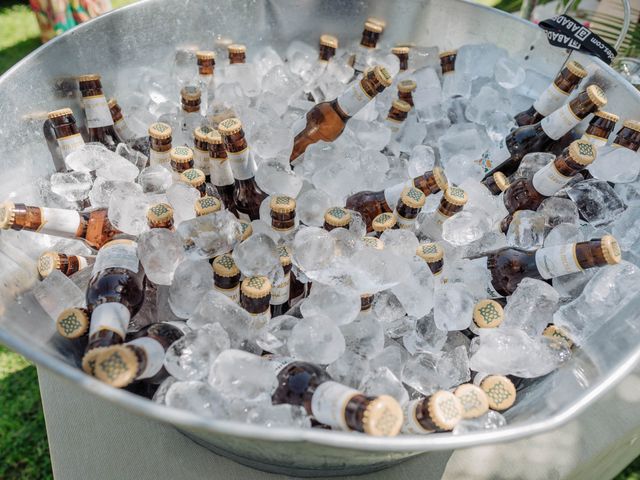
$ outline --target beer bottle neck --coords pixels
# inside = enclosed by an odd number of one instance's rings
[[[610,236],[606,236],[601,239],[542,248],[535,252],[535,260],[538,271],[542,278],[547,279],[581,271],[585,269],[619,263],[620,259],[620,251],[617,242]]]

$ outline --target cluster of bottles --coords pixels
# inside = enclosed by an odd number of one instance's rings
[[[27,231],[82,240],[97,253],[93,257],[46,251],[37,265],[43,279],[56,269],[68,276],[92,266],[85,307],[66,309],[57,320],[58,332],[82,348],[82,369],[117,388],[140,383],[157,386],[169,376],[164,366],[165,351],[187,331],[184,322],[154,323],[134,332],[129,331],[130,322],[141,309],[147,291],[153,288],[138,257],[136,239],[112,226],[105,208],[76,211],[6,202],[0,205],[0,228]],[[161,165],[173,172],[174,180],[194,187],[200,194],[193,207],[197,216],[211,215],[226,209],[242,222],[242,242],[253,234],[251,222],[259,219],[262,202],[269,196],[255,182],[256,165],[240,119],[224,111],[216,117],[204,117],[202,103],[211,103],[209,92],[215,68],[215,53],[201,50],[196,54],[200,80],[197,86],[186,85],[181,91],[181,110],[150,125],[147,137],[139,137],[127,126],[123,112],[115,100],[106,101],[99,74],[78,77],[86,121],[86,135],[82,135],[70,108],[51,111],[45,129],[52,132],[50,149],[59,172],[66,168],[64,159],[87,142],[99,142],[113,151],[123,142],[147,156],[149,165]],[[616,115],[602,111],[608,100],[600,87],[591,84],[566,103],[587,73],[576,61],[567,63],[549,87],[529,109],[515,116],[518,127],[508,135],[501,146],[477,160],[487,171],[482,183],[492,195],[502,195],[508,214],[496,228],[504,233],[520,210],[536,210],[545,199],[553,195],[595,161],[619,120]],[[264,351],[264,359],[271,363],[279,381],[271,401],[302,406],[320,425],[378,435],[451,431],[461,420],[482,416],[490,409],[503,412],[514,404],[517,390],[528,382],[518,377],[473,372],[472,381],[449,391],[442,390],[402,405],[389,395],[369,396],[332,380],[323,366],[282,357]],[[468,197],[463,188],[450,184],[442,167],[436,166],[421,175],[381,191],[361,191],[349,196],[344,206],[333,206],[324,212],[324,230],[349,229],[356,211],[367,226],[366,245],[383,250],[382,233],[395,229],[413,229],[428,196],[443,192],[428,229],[431,240],[440,240],[443,222],[464,209]],[[504,306],[523,278],[549,279],[587,269],[621,262],[620,247],[610,234],[597,239],[528,251],[508,247],[489,254],[485,262],[491,274],[491,297],[477,303],[470,328],[462,332],[472,339],[482,330],[501,325]],[[278,239],[278,255],[285,276],[274,286],[266,276],[243,275],[230,252],[210,258],[215,289],[247,310],[259,325],[293,310],[309,293],[312,284],[297,277],[292,264],[292,239],[297,230],[296,199],[286,195],[271,195],[269,203],[272,230]],[[375,48],[385,24],[369,18],[351,63],[358,77],[335,99],[318,103],[293,126],[293,146],[289,160],[295,166],[311,144],[337,140],[350,119],[395,81],[386,68],[376,63]],[[385,123],[396,136],[413,108],[414,79],[401,77]],[[436,277],[444,270],[445,249],[440,241],[421,243],[416,252]],[[529,178],[519,178],[515,175],[522,158],[530,152],[557,152],[556,158]],[[147,209],[148,228],[175,230],[172,204],[162,202]],[[628,119],[616,134],[613,146],[637,152],[640,147],[640,123]],[[331,35],[321,36],[318,61],[325,65],[335,56],[339,41]],[[441,52],[440,63],[445,80],[455,73],[456,51]],[[247,59],[244,45],[228,45],[229,64],[243,64]],[[409,46],[394,47],[401,73],[409,70]],[[307,94],[313,100],[324,99],[317,79],[323,72],[319,70],[310,79]],[[571,346],[569,335],[551,323],[543,334]],[[594,114],[582,139],[571,135],[571,130],[590,114]],[[375,294],[361,296],[361,316],[370,312]]]

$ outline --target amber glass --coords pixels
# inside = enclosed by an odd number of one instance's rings
[[[414,107],[414,103],[413,99],[412,92],[403,92],[399,91],[398,94],[398,98],[406,102],[413,107]]]
[[[287,404],[301,406],[311,415],[311,400],[314,392],[320,384],[331,380],[330,376],[321,367],[305,362],[293,362],[284,367],[278,374],[278,386],[272,396],[272,400],[273,404]]]
[[[319,60],[322,61],[328,61],[335,56],[336,50],[336,49],[330,46],[326,45],[320,44],[319,49]]]
[[[408,67],[409,54],[407,53],[391,52],[396,55],[399,60],[399,70],[401,71],[405,71],[409,68]]]
[[[79,256],[73,255],[67,255],[63,253],[57,253],[59,264],[59,268],[55,268],[66,276],[70,276],[75,273],[79,271],[81,262]]]
[[[617,123],[609,119],[594,115],[585,131],[585,134],[590,136],[597,137],[606,141],[609,137],[615,127],[616,124]]]
[[[457,56],[457,53],[450,53],[450,54],[440,57],[440,61],[442,73],[447,74],[455,71],[455,64]]]
[[[93,128],[87,128],[89,136],[88,142],[97,142],[101,143],[109,149],[114,151],[119,143],[122,143],[122,139],[120,139],[113,125]],[[82,81],[79,82],[79,87],[83,98],[101,95],[104,96],[101,82],[98,78],[94,80]]]
[[[270,304],[271,312],[271,317],[276,317],[285,314],[291,307],[289,298],[283,303],[278,305]],[[290,290],[291,288],[291,273],[292,265],[291,264],[287,265],[284,265],[283,268],[285,278],[290,275]]]
[[[640,148],[640,132],[627,127],[622,127],[618,132],[615,139],[613,143],[614,145],[618,145],[629,149],[637,152]]]
[[[274,230],[281,231],[288,231],[294,228],[295,224],[295,217],[296,213],[295,210],[288,212],[276,212],[272,210],[270,211],[271,223]]]
[[[165,351],[176,341],[183,337],[184,333],[176,326],[168,323],[152,323],[130,336],[127,334],[127,341],[140,338],[150,338],[158,342],[162,346]],[[128,348],[132,348],[138,360],[138,369],[136,378],[147,368],[147,357],[143,349],[135,345],[127,345]],[[152,377],[143,379],[144,382],[152,384],[159,384],[167,378],[169,374],[163,366],[157,374]]]
[[[214,272],[214,282],[215,286],[221,289],[226,290],[230,290],[235,288],[239,285],[240,281],[241,274],[239,273],[236,275],[227,277],[219,275]]]

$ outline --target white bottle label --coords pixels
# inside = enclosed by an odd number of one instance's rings
[[[278,375],[282,369],[284,369],[286,366],[295,361],[296,360],[290,357],[281,356],[272,355],[264,357],[268,360],[270,366],[275,374]]]
[[[563,187],[571,178],[560,173],[557,169],[553,161],[543,167],[535,173],[532,179],[533,187],[541,194],[548,197],[553,195]]]
[[[483,153],[479,163],[485,173],[500,165],[510,158],[511,154],[507,147],[504,138],[496,149],[494,148]]]
[[[170,150],[163,152],[157,151],[151,148],[149,152],[150,154],[149,159],[150,157],[150,165],[162,165],[166,167],[172,171],[170,164],[171,159],[170,156]]]
[[[205,175],[210,175],[210,161],[209,152],[200,149],[194,146],[193,152],[194,164],[194,168],[201,170]]]
[[[492,284],[492,282],[489,278],[485,285],[485,289],[487,297],[488,298],[501,298],[505,296],[496,291]]]
[[[328,381],[319,385],[313,394],[311,402],[311,407],[312,413],[318,422],[329,426],[333,428],[339,428],[343,430],[350,430],[346,422],[345,416],[346,406],[350,399],[360,393],[356,390],[336,382]]]
[[[603,147],[607,145],[608,140],[606,139],[585,133],[582,137],[581,139],[589,142],[593,145],[598,149]]]
[[[404,419],[404,423],[402,429],[402,433],[417,434],[425,434],[432,433],[433,431],[425,429],[418,421],[416,417],[416,409],[418,405],[421,401],[421,399],[417,399],[406,403],[403,407]]]
[[[254,160],[248,147],[240,152],[229,152],[227,153],[233,175],[236,180],[245,180],[253,177],[256,168]]]
[[[416,218],[406,218],[402,216],[395,209],[394,213],[396,217],[397,221],[398,228],[403,229],[413,229],[413,228],[415,224]]]
[[[81,222],[81,218],[78,212],[72,210],[68,210],[42,207],[41,209],[41,218],[42,222],[37,231],[41,233],[62,237],[75,238]]]
[[[76,256],[76,257],[78,260],[78,270],[81,270],[87,267],[88,265],[87,259],[81,256]]]
[[[157,341],[148,337],[142,337],[129,342],[128,345],[134,345],[144,350],[146,354],[146,368],[138,375],[137,379],[143,379],[153,377],[162,369],[165,355],[165,351],[162,345]]]
[[[540,96],[534,103],[533,106],[537,112],[546,117],[562,106],[568,97],[567,93],[561,90],[553,82]]]
[[[135,138],[135,134],[128,126],[124,119],[120,119],[114,123],[114,128],[121,140],[126,141],[132,140]]]
[[[130,312],[124,305],[114,302],[101,304],[92,311],[89,332],[89,337],[101,330],[112,330],[123,338],[125,337],[130,318]]]
[[[581,120],[571,109],[569,104],[567,104],[552,113],[541,121],[541,127],[548,137],[554,140],[558,140],[578,124]]]
[[[57,140],[60,151],[64,159],[69,154],[74,151],[82,147],[85,143],[81,135],[78,133],[72,135],[60,138]]]
[[[337,102],[340,108],[347,116],[352,117],[368,104],[372,97],[367,94],[362,87],[360,81],[357,81],[337,98]]]
[[[94,264],[92,272],[92,276],[99,272],[109,268],[123,268],[137,274],[139,267],[139,261],[137,255],[137,243],[131,240],[115,240],[104,245],[99,251]]]
[[[231,168],[230,162],[226,159],[210,158],[209,163],[210,174],[213,185],[220,186],[234,185],[234,177]]]
[[[284,276],[281,282],[280,282],[274,286],[271,291],[271,296],[270,305],[280,305],[285,303],[289,299],[290,285],[290,272]]]
[[[557,246],[542,248],[537,251],[535,255],[536,266],[540,274],[544,279],[548,279],[560,276],[578,272],[583,270],[579,264],[576,255],[576,243]]]
[[[237,285],[233,288],[229,289],[225,289],[214,285],[215,290],[221,293],[226,296],[234,302],[239,304],[240,300],[239,286]]]
[[[113,125],[113,121],[106,99],[104,95],[94,95],[96,96],[84,97],[82,98],[88,128],[104,127]]]
[[[395,208],[401,196],[403,190],[405,186],[405,183],[401,183],[387,188],[384,191],[384,196],[387,204],[390,209]]]

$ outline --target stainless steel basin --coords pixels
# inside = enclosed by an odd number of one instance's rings
[[[548,46],[543,32],[534,25],[498,11],[458,0],[405,0],[399,3],[382,0],[215,0],[146,0],[96,19],[52,41],[23,60],[0,78],[0,183],[32,181],[18,178],[12,169],[22,165],[32,166],[43,176],[53,170],[41,131],[42,112],[65,106],[77,107],[76,99],[70,92],[64,79],[86,72],[101,72],[106,92],[117,95],[125,81],[118,73],[126,67],[144,64],[163,66],[176,45],[187,44],[212,47],[214,35],[221,34],[247,44],[249,48],[267,43],[283,49],[293,38],[314,42],[322,32],[338,34],[342,46],[358,38],[364,19],[371,14],[387,20],[384,43],[412,41],[416,44],[451,49],[465,44],[492,41],[525,60],[531,69],[552,77],[567,56],[564,51]],[[570,420],[630,371],[640,356],[638,301],[621,311],[568,364],[527,391],[516,406],[506,414],[510,425],[498,431],[458,436],[447,434],[382,438],[319,430],[282,430],[201,418],[185,412],[169,409],[123,391],[115,390],[83,374],[74,364],[68,348],[54,337],[52,323],[28,291],[35,281],[35,263],[28,259],[15,263],[3,240],[4,232],[0,234],[0,316],[0,342],[89,391],[135,413],[172,424],[199,443],[240,462],[263,470],[310,476],[327,476],[372,471],[421,453],[503,442],[550,430]],[[624,118],[640,118],[640,93],[602,62],[574,54],[581,62],[599,67],[598,80],[607,87],[608,109]]]

